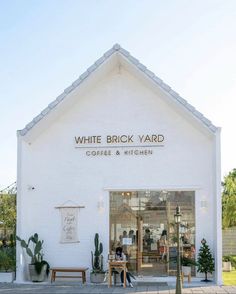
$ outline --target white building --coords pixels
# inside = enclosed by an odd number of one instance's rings
[[[180,205],[182,214],[181,232],[183,243],[183,255],[192,256],[197,255],[202,237],[206,239],[215,257],[216,267],[214,278],[216,283],[221,284],[221,222],[220,159],[220,130],[185,100],[119,45],[115,45],[98,60],[22,130],[18,131],[18,218],[17,235],[26,239],[36,231],[44,242],[45,259],[53,266],[87,266],[91,268],[91,250],[94,250],[94,234],[98,232],[104,247],[104,257],[118,245],[122,245],[129,259],[128,267],[134,274],[167,276],[175,274],[175,264],[171,261],[176,253],[176,240],[173,223],[176,204]],[[67,211],[56,207],[85,206],[78,209],[78,223],[73,236],[69,236],[63,229],[60,212]],[[17,281],[22,282],[27,278],[25,274],[26,262],[20,248],[18,248],[17,261]],[[160,239],[165,233],[167,241],[164,248]]]

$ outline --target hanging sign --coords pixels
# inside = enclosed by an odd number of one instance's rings
[[[77,208],[61,208],[61,242],[63,243],[67,243],[78,242],[77,230],[78,212]]]
[[[84,208],[84,206],[58,206],[60,207],[55,207],[60,209],[61,217],[61,243],[70,243],[79,242],[78,237],[78,209],[80,208]]]

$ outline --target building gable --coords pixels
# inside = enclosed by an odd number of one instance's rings
[[[110,71],[116,67],[123,66],[135,75],[144,79],[155,89],[163,93],[167,102],[178,108],[200,126],[204,127],[208,131],[213,134],[217,131],[217,127],[201,113],[197,110],[170,87],[166,84],[152,72],[148,69],[128,52],[119,45],[117,43],[109,50],[90,67],[60,95],[52,102],[37,116],[21,130],[18,131],[18,136],[24,136],[25,138],[35,129],[41,125],[42,130],[49,125],[52,120],[57,116],[57,113],[63,112],[63,105],[69,104],[69,100],[73,101],[72,96],[78,91],[86,90],[95,81],[99,80],[102,73]]]

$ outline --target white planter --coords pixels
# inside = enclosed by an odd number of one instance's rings
[[[93,283],[103,283],[105,278],[105,273],[90,273],[90,282]]]
[[[223,262],[223,271],[228,272],[230,272],[232,270],[232,266],[230,261],[226,262]]]
[[[15,278],[15,272],[0,272],[0,283],[5,283],[3,282],[8,283],[14,282],[13,281]]]
[[[36,282],[41,282],[45,280],[46,278],[46,271],[47,267],[48,266],[44,265],[40,274],[37,273],[35,269],[35,266],[33,264],[29,264],[29,272],[31,281]]]
[[[184,276],[187,276],[191,274],[191,266],[182,266],[182,272]]]

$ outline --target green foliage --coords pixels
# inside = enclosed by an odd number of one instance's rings
[[[6,248],[1,248],[0,251],[0,270],[3,271],[7,272],[8,271],[15,271],[16,267],[16,254],[15,247],[8,247]]]
[[[209,247],[205,239],[202,239],[201,244],[202,244],[199,250],[198,257],[197,265],[198,267],[198,272],[205,273],[205,280],[203,281],[208,281],[207,277],[207,273],[211,273],[215,270],[215,266],[214,259],[211,252]]]
[[[99,235],[100,234],[96,233],[94,239],[95,250],[93,254],[93,252],[91,252],[91,256],[93,272],[95,273],[104,272],[103,269],[103,258],[102,254],[103,250],[103,246],[102,243],[99,243]]]
[[[236,169],[233,169],[228,175],[224,177],[224,181],[222,184],[223,188],[222,199],[222,222],[223,228],[227,228],[229,227],[236,226]]]
[[[38,235],[36,232],[34,235],[30,236],[30,237],[27,242],[19,237],[17,235],[16,238],[20,243],[23,249],[24,248],[25,249],[27,254],[30,256],[31,260],[31,264],[33,264],[35,265],[35,269],[38,274],[40,274],[42,269],[45,264],[47,265],[47,272],[46,270],[47,275],[49,274],[49,270],[50,266],[49,266],[48,262],[43,259],[43,255],[42,251],[43,249],[42,244],[43,246],[44,241],[39,240]]]
[[[14,194],[1,194],[0,197],[0,221],[2,222],[1,227],[3,227],[5,231],[5,235],[7,229],[11,229],[14,231],[15,231],[16,223],[16,195]]]
[[[184,266],[194,266],[194,265],[196,266],[197,264],[194,259],[187,257],[183,256],[182,258],[181,256],[181,265]]]

